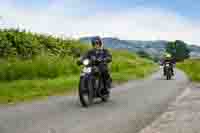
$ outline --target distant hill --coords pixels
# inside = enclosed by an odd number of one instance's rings
[[[144,51],[151,55],[153,57],[161,57],[162,53],[165,51],[166,43],[167,45],[168,41],[161,40],[153,41],[149,41],[131,40],[121,40],[117,38],[113,38],[109,37],[111,38],[102,38],[104,45],[106,48],[119,49],[124,49],[135,52],[142,51]],[[191,51],[191,57],[200,57],[200,47],[195,45],[188,45]],[[84,38],[80,38],[80,41],[86,44],[90,43],[91,37],[82,37]]]

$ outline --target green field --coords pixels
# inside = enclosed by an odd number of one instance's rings
[[[200,82],[200,59],[188,59],[190,60],[186,60],[183,62],[178,64],[177,66],[187,74],[191,80],[196,82]]]
[[[3,104],[10,103],[14,103],[41,98],[54,95],[64,95],[76,91],[78,85],[80,70],[82,68],[76,65],[78,54],[82,55],[90,48],[86,46],[75,40],[64,39],[56,38],[51,36],[41,35],[10,29],[12,30],[4,30],[0,31],[0,52],[1,50],[0,59],[0,103]],[[145,59],[141,58],[134,54],[127,51],[117,51],[111,50],[113,57],[113,61],[110,65],[111,74],[113,79],[115,83],[121,83],[130,80],[134,79],[143,78],[151,73],[156,70],[157,66],[152,61]]]

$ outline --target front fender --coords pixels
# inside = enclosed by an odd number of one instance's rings
[[[92,73],[81,73],[80,77],[86,79],[87,80],[91,78],[93,76]]]

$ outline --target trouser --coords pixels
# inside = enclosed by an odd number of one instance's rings
[[[104,88],[111,88],[112,79],[110,75],[107,67],[105,66],[100,66],[101,75],[103,79],[104,84]]]
[[[102,75],[104,84],[104,88],[108,88],[106,89],[111,88],[111,81],[112,83],[110,75],[108,71],[104,71],[103,73],[102,71]]]

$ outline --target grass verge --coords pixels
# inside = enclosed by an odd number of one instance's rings
[[[177,67],[185,72],[189,77],[192,81],[196,82],[200,82],[200,59],[188,59],[190,60],[185,60],[184,62],[177,64]]]

